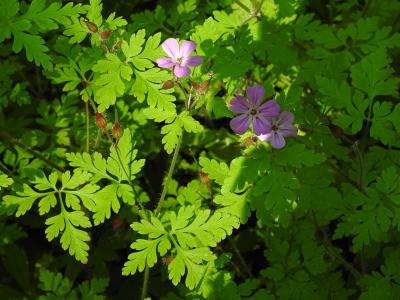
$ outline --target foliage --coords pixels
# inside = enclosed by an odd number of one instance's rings
[[[157,299],[397,299],[399,294],[400,168],[399,35],[398,1],[231,0],[217,1],[179,0],[175,1],[45,0],[1,0],[0,8],[0,299],[138,299],[146,296]],[[285,148],[277,149],[253,136],[250,130],[241,136],[235,134],[228,124],[233,117],[230,101],[257,83],[266,91],[263,100],[275,99],[282,111],[292,111],[298,135],[287,138]],[[192,68],[190,77],[175,78],[170,68],[162,66],[158,60],[166,57],[164,41],[170,38],[196,42],[195,55],[202,56],[203,64]]]

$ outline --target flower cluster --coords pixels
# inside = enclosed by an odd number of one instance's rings
[[[230,101],[230,108],[232,112],[240,115],[232,119],[230,123],[232,130],[239,134],[243,134],[251,127],[260,140],[270,142],[273,148],[279,149],[285,147],[285,137],[293,136],[297,136],[297,128],[292,124],[294,120],[294,115],[288,111],[280,112],[280,106],[275,100],[271,100],[261,103],[264,97],[265,91],[261,86],[255,85],[251,87],[246,88],[246,97],[238,95]]]
[[[269,100],[263,103],[262,101],[264,97],[265,91],[260,85],[255,85],[246,89],[246,97],[238,95],[230,101],[231,107],[231,111],[239,115],[231,120],[230,125],[233,130],[239,134],[243,134],[251,127],[257,137],[261,140],[270,142],[273,148],[281,149],[286,145],[285,137],[293,136],[297,136],[297,128],[293,125],[294,117],[292,113],[286,111],[280,112],[280,105],[274,100]],[[194,42],[185,40],[179,45],[178,39],[168,38],[162,45],[163,50],[170,57],[157,59],[157,63],[160,68],[173,68],[174,75],[178,78],[186,77],[190,75],[191,71],[189,67],[199,66],[203,61],[202,56],[191,56],[192,52],[197,48]]]

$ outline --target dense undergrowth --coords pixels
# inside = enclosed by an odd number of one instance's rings
[[[0,9],[0,299],[204,299],[400,299],[400,117],[399,90],[400,3],[395,0],[300,1],[296,0],[150,1],[100,1],[1,0]]]

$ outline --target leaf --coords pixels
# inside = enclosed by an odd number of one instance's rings
[[[388,102],[375,102],[373,108],[373,120],[372,125],[370,129],[370,133],[371,137],[381,140],[383,144],[387,145],[391,145],[396,143],[399,137],[398,133],[400,128],[400,106],[398,103],[392,112],[392,103]]]
[[[127,275],[134,274],[138,271],[142,272],[146,265],[151,268],[157,261],[157,248],[160,244],[163,245],[162,242],[169,244],[168,238],[164,235],[156,239],[149,240],[139,239],[132,243],[131,248],[138,251],[130,254],[128,257],[128,262],[125,263],[122,272],[123,275]],[[166,245],[165,248],[169,248]],[[164,245],[161,249],[163,249]]]
[[[398,81],[392,78],[389,78],[393,71],[389,67],[388,57],[384,48],[378,48],[376,51],[365,57],[358,63],[352,66],[351,71],[352,82],[353,86],[359,89],[367,94],[370,101],[371,101],[378,95],[388,95],[397,96],[397,87]]]
[[[222,213],[217,211],[212,215],[210,217],[210,210],[200,210],[196,212],[196,217],[189,222],[190,214],[187,213],[193,209],[190,207],[181,207],[176,216],[174,212],[171,212],[170,218],[172,231],[170,232],[175,235],[179,244],[184,248],[188,247],[192,248],[198,246],[211,246],[215,247],[217,243],[224,239],[228,235],[232,234],[233,228],[238,228],[239,226],[238,217],[231,215]],[[194,236],[197,239],[193,239]]]
[[[192,290],[197,286],[203,277],[205,273],[206,269],[202,262],[206,262],[214,260],[215,258],[214,254],[206,247],[202,247],[194,249],[187,250],[179,249],[177,255],[172,262],[168,266],[169,279],[171,279],[173,284],[176,285],[180,282],[181,278],[187,271],[185,283],[188,288]]]
[[[241,224],[245,224],[247,221],[251,213],[249,205],[245,193],[240,195],[229,192],[228,193],[215,196],[213,202],[222,206],[216,210],[223,214],[227,213],[235,216],[239,218]]]
[[[124,95],[125,89],[125,81],[130,81],[132,76],[132,70],[129,66],[122,62],[116,55],[111,53],[106,53],[106,60],[100,60],[94,65],[92,70],[99,75],[95,78],[94,95],[95,100],[99,105],[98,112],[102,112],[105,110],[111,105],[115,104],[117,97]]]
[[[132,142],[133,136],[128,128],[124,130],[123,135],[118,143],[118,147],[111,147],[110,151],[110,155],[107,161],[107,168],[108,172],[112,174],[118,178],[121,183],[122,180],[133,181],[136,177],[134,176],[140,172],[145,163],[145,159],[135,160],[138,150],[134,149],[134,146]],[[119,157],[121,158],[121,162],[119,161]]]
[[[199,162],[200,165],[203,169],[205,173],[207,173],[208,177],[216,182],[217,184],[222,185],[229,172],[229,168],[226,163],[222,162],[220,163],[217,161],[213,159],[209,159],[205,157],[200,157]]]
[[[18,217],[25,214],[29,210],[30,210],[32,206],[35,201],[48,195],[54,192],[42,193],[34,191],[31,187],[26,184],[23,185],[23,190],[18,192],[16,196],[11,195],[7,195],[3,197],[4,204],[8,207],[16,207],[17,209],[15,214],[17,218]],[[51,201],[50,199],[46,201]]]
[[[134,70],[135,77],[135,81],[130,92],[132,94],[136,97],[139,102],[143,102],[146,98],[149,106],[153,108],[157,107],[160,111],[175,112],[175,96],[171,94],[173,91],[173,89],[166,90],[161,88],[163,83],[167,80],[171,80],[171,75],[169,75],[167,71],[161,70],[157,68],[153,68],[144,71]]]
[[[257,211],[257,217],[261,220],[267,220],[270,213],[274,219],[285,227],[289,226],[292,211],[293,209],[292,205],[296,199],[296,196],[293,190],[299,188],[298,179],[290,172],[284,171],[275,167],[270,169],[268,175],[263,176],[255,185],[250,196],[250,206]]]
[[[283,149],[273,153],[274,161],[279,165],[285,166],[289,165],[298,168],[305,166],[309,167],[315,165],[319,164],[325,161],[326,158],[323,154],[317,153],[310,149],[306,149],[304,144],[296,144],[291,146],[287,146]]]
[[[152,68],[154,65],[152,61],[155,61],[162,53],[159,46],[161,39],[161,34],[159,33],[148,38],[147,41],[145,39],[146,31],[143,29],[134,34],[131,35],[129,43],[125,42],[120,46],[126,58],[127,62],[131,62],[135,67],[137,69],[143,71],[146,69]],[[145,40],[146,42],[144,49],[143,47]]]
[[[339,115],[334,121],[334,124],[338,125],[343,129],[348,129],[351,125],[351,133],[354,134],[360,131],[362,127],[363,122],[366,117],[365,112],[368,107],[370,102],[364,98],[362,94],[356,91],[353,96],[353,103],[349,103],[347,107],[347,115],[343,114]]]
[[[13,179],[8,177],[8,176],[4,174],[0,174],[0,191],[1,189],[1,188],[5,188],[13,184]]]

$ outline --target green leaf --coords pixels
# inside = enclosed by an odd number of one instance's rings
[[[239,226],[238,218],[234,215],[224,214],[221,212],[216,212],[210,216],[210,210],[198,210],[194,219],[191,218],[193,209],[192,207],[181,207],[176,215],[174,212],[170,212],[171,229],[172,227],[171,233],[175,235],[179,244],[184,248],[188,247],[192,248],[198,246],[216,246],[216,244],[232,233],[233,228],[238,228]]]
[[[13,184],[13,179],[8,177],[8,176],[4,174],[0,174],[0,191],[1,189],[1,188],[5,188]]]
[[[89,235],[87,232],[77,228],[78,227],[87,228],[92,226],[88,218],[80,211],[67,212],[64,208],[60,214],[46,220],[46,237],[50,242],[62,232],[62,235],[60,240],[63,250],[68,250],[69,254],[76,257],[75,258],[79,261],[85,264],[87,261],[89,247],[88,243],[90,239]]]
[[[373,120],[372,125],[370,129],[370,133],[371,137],[381,140],[383,144],[388,145],[392,145],[397,143],[399,137],[398,133],[400,129],[400,106],[398,103],[392,112],[392,103],[388,102],[375,102],[373,108]]]
[[[124,41],[121,48],[126,58],[127,62],[132,62],[136,69],[143,71],[146,69],[152,68],[154,65],[152,61],[155,61],[162,53],[159,46],[161,39],[161,34],[159,33],[148,38],[147,41],[145,39],[146,34],[144,29],[137,31],[137,34],[132,34],[130,38],[129,44]],[[145,47],[143,48],[145,41],[146,41]]]
[[[208,177],[216,182],[217,184],[222,185],[229,172],[229,168],[226,163],[222,162],[220,163],[217,161],[213,159],[209,159],[205,157],[200,157],[199,162],[200,165],[203,169],[205,173],[207,173]]]
[[[361,92],[356,92],[353,96],[353,103],[348,103],[347,110],[348,114],[342,114],[337,117],[334,121],[334,123],[344,129],[351,127],[351,133],[354,134],[360,131],[362,127],[363,122],[366,117],[365,112],[369,105],[370,101],[364,98]]]
[[[239,218],[241,224],[245,224],[247,221],[251,213],[247,198],[245,193],[240,195],[229,192],[228,193],[215,196],[213,202],[222,206],[217,209],[217,211],[223,214],[227,213],[235,216]]]
[[[161,70],[157,68],[153,68],[143,71],[135,70],[135,81],[133,85],[130,93],[134,95],[139,102],[143,102],[146,98],[147,94],[147,102],[149,106],[153,108],[156,107],[161,111],[175,112],[175,96],[171,94],[173,91],[173,89],[166,90],[161,88],[163,83],[167,80],[171,80],[171,75],[167,71]]]
[[[376,51],[365,57],[358,63],[352,66],[351,71],[352,82],[353,86],[359,89],[367,94],[370,101],[371,101],[378,95],[390,95],[394,96],[398,95],[397,90],[398,80],[390,78],[392,71],[389,67],[388,57],[384,48],[378,48]]]
[[[279,151],[273,153],[273,157],[276,164],[284,166],[288,165],[297,168],[304,166],[308,167],[322,163],[326,159],[323,154],[317,153],[310,149],[306,149],[304,144],[296,144],[291,146],[287,146],[283,149]]]
[[[200,248],[192,249],[188,250],[180,249],[178,250],[177,255],[169,265],[168,268],[169,278],[175,286],[180,282],[183,275],[187,272],[185,282],[186,286],[190,289],[194,289],[199,283],[205,274],[206,268],[202,263],[214,260],[215,258],[214,254],[206,247],[202,247]]]
[[[94,97],[95,101],[99,104],[99,112],[103,112],[105,110],[111,105],[115,104],[117,97],[124,95],[125,89],[125,81],[130,81],[132,76],[132,69],[127,65],[120,60],[117,55],[110,53],[106,53],[106,60],[99,60],[93,67],[93,71],[99,74],[94,81],[95,84],[94,89]]]

